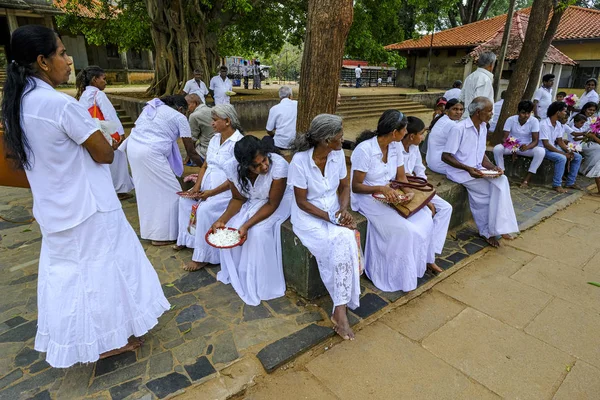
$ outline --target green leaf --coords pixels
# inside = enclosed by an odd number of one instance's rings
[[[170,310],[172,310],[176,308],[178,306],[174,304],[172,306],[171,304]]]
[[[26,230],[25,228],[22,232],[24,233],[25,232],[31,232],[32,230],[28,228]]]
[[[191,328],[188,328],[188,329],[182,332],[183,335],[184,333],[184,335],[190,332],[191,330]]]
[[[587,283],[594,286],[600,287],[600,283],[596,282],[594,282],[591,281]]]
[[[173,283],[169,283],[169,284],[164,285],[167,287],[172,287],[175,285]]]

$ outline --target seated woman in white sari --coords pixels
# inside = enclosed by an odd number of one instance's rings
[[[281,224],[290,216],[293,191],[287,185],[288,163],[273,147],[253,136],[246,136],[236,143],[234,147],[235,159],[230,161],[225,168],[232,196],[225,212],[213,225],[211,230],[227,227],[238,229],[242,240],[242,245],[229,249],[220,249],[221,270],[217,275],[217,279],[226,284],[230,283],[243,301],[247,304],[255,306],[260,304],[261,300],[270,300],[284,295],[286,286],[283,272],[281,242]]]
[[[112,141],[113,149],[117,150],[124,139],[124,129],[112,104],[104,92],[106,85],[106,76],[104,70],[97,66],[88,66],[80,71],[76,78],[77,93],[75,97],[93,117],[102,120],[113,122],[116,126],[116,131],[113,135]],[[119,199],[124,200],[134,196],[130,193],[133,189],[133,182],[129,172],[127,157],[123,151],[115,151],[113,162],[109,166],[114,187]]]
[[[178,232],[178,205],[179,197],[176,193],[182,190],[176,176],[181,176],[183,172],[183,163],[177,142],[178,137],[182,139],[188,154],[195,153],[189,125],[185,115],[189,107],[184,97],[176,95],[150,100],[144,108],[129,136],[123,144],[128,156],[135,188],[140,224],[140,234],[143,239],[151,240],[153,245],[160,246],[172,243],[176,240]]]
[[[434,172],[442,174],[446,174],[446,165],[441,159],[443,150],[445,146],[449,132],[456,122],[461,120],[464,110],[463,104],[457,99],[450,99],[445,106],[445,114],[438,119],[433,121],[429,128],[430,132],[427,137],[427,148],[426,157],[427,167]]]
[[[419,150],[419,146],[424,139],[425,125],[423,121],[416,117],[409,116],[407,119],[407,133],[402,140],[401,144],[404,161],[404,168],[405,174],[421,178],[427,180],[421,154]],[[427,257],[427,263],[435,267],[435,255],[442,253],[449,227],[452,211],[452,206],[446,201],[436,194],[427,206],[431,211],[433,215],[433,227],[432,236]],[[439,269],[432,268],[434,272],[439,272]]]
[[[216,220],[225,212],[231,198],[231,192],[225,169],[226,164],[234,159],[234,146],[244,135],[234,107],[229,104],[219,104],[212,109],[213,127],[216,133],[210,141],[208,147],[205,161],[199,171],[197,180],[191,192],[198,193],[199,202],[196,213],[196,225],[193,246],[194,250],[191,262],[185,265],[184,269],[188,271],[195,271],[209,264],[219,264],[220,260],[218,249],[212,247],[206,243],[205,236]],[[188,210],[184,215],[190,215]],[[187,229],[187,225],[180,228]]]
[[[368,221],[365,256],[366,273],[376,287],[383,291],[392,292],[401,290],[405,292],[413,290],[417,287],[417,279],[423,276],[428,267],[437,273],[442,270],[434,263],[428,263],[427,258],[432,239],[433,223],[431,210],[425,207],[409,218],[404,218],[391,206],[375,199],[372,195],[381,192],[389,203],[408,203],[412,198],[412,192],[406,200],[402,200],[397,192],[389,187],[390,180],[407,182],[400,142],[406,134],[407,119],[399,110],[387,110],[380,117],[376,131],[365,131],[357,139],[358,144],[352,154],[352,209],[359,212],[366,217]]]
[[[342,148],[343,137],[342,120],[338,115],[320,114],[314,118],[307,133],[298,136],[294,145],[295,154],[290,164],[288,179],[288,184],[294,188],[295,201],[292,206],[291,220],[294,232],[316,259],[322,280],[332,299],[334,307],[331,319],[335,330],[342,338],[353,340],[355,336],[349,324],[346,312],[347,307],[354,309],[359,306],[360,291],[359,250],[355,234],[355,222],[347,209],[349,205],[349,188],[345,158]]]
[[[598,192],[591,195],[600,196],[600,137],[590,131],[590,125],[592,124],[593,118],[597,118],[596,114],[598,110],[598,105],[591,102],[583,105],[581,115],[585,116],[587,120],[579,130],[585,132],[581,138],[586,138],[585,143],[582,144],[582,150],[583,160],[581,164],[579,172],[589,178],[594,178],[596,183]]]

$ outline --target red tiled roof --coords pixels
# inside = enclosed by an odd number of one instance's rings
[[[81,4],[76,4],[76,14],[80,17],[94,19],[106,19],[107,17],[104,12],[100,0],[94,0],[90,2],[91,7],[87,7]],[[71,12],[70,5],[67,4],[69,0],[53,0],[53,6],[62,12]]]
[[[486,42],[493,38],[499,30],[503,28],[506,20],[506,14],[434,33],[433,42],[433,48],[464,47],[473,47]],[[593,38],[600,38],[600,11],[574,6],[570,6],[562,17],[554,40],[588,39]],[[386,46],[386,50],[400,50],[423,49],[429,48],[431,40],[431,35],[427,35],[417,39],[412,39]],[[529,16],[531,8],[525,8],[514,13]]]
[[[506,58],[508,60],[517,60],[522,49],[528,24],[529,15],[525,13],[515,13],[513,17]],[[486,51],[499,52],[501,46],[504,29],[504,25],[492,38],[474,49],[468,56],[476,60],[480,54]],[[568,65],[576,65],[576,63],[570,58],[551,45],[550,46],[544,57],[544,63]]]

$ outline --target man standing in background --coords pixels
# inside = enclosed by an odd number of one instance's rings
[[[546,118],[547,111],[549,106],[552,102],[552,88],[554,84],[555,75],[551,74],[545,74],[542,79],[542,86],[536,90],[533,97],[534,109],[534,116],[540,120]]]
[[[356,86],[356,88],[360,88],[361,86],[361,78],[362,70],[360,64],[355,68]]]
[[[184,95],[193,94],[197,94],[204,105],[205,102],[205,96],[210,93],[205,84],[202,80],[202,69],[194,69],[194,78],[186,82],[183,91]]]
[[[485,52],[480,54],[477,63],[478,68],[468,76],[465,80],[459,99],[464,105],[465,109],[469,109],[467,108],[476,97],[486,97],[493,105],[495,101],[493,85],[493,76],[492,72],[494,68],[496,60],[496,55],[491,52]],[[464,112],[462,119],[465,119],[469,117],[468,113]]]

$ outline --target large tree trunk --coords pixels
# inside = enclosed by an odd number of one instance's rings
[[[500,52],[496,66],[494,72],[494,79],[493,84],[494,92],[497,97],[500,92],[500,85],[503,68],[508,46],[508,42],[512,26],[513,17],[516,0],[509,0],[509,9],[507,14],[507,18],[503,34]]]
[[[353,20],[353,0],[308,0],[308,8],[306,32],[301,70],[297,125],[297,131],[302,133],[307,131],[313,118],[318,114],[335,112],[345,42]]]
[[[531,10],[527,30],[525,36],[524,43],[508,86],[503,105],[497,125],[500,128],[495,131],[491,143],[496,144],[501,142],[503,138],[503,127],[505,122],[508,117],[516,113],[518,104],[521,100],[525,88],[533,65],[537,56],[537,48],[541,45],[546,29],[546,24],[552,5],[552,0],[534,0]]]
[[[532,98],[536,89],[537,89],[538,79],[542,69],[544,57],[550,46],[561,20],[562,16],[566,10],[567,6],[556,0],[553,9],[553,14],[544,36],[543,40],[538,49],[536,58],[530,74],[528,84],[522,98],[528,99]],[[558,85],[557,81],[554,85]]]

